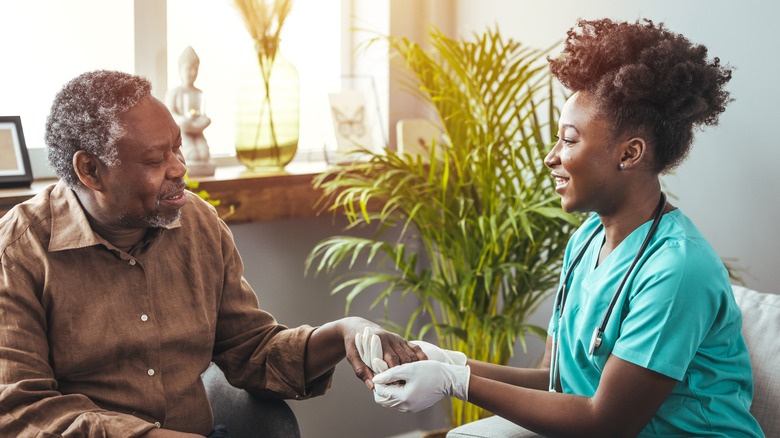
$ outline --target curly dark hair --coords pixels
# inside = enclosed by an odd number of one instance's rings
[[[49,164],[57,176],[63,180],[69,187],[74,188],[81,184],[72,165],[73,156],[79,150],[83,150],[97,157],[108,166],[114,166],[119,163],[117,155],[116,143],[124,134],[123,126],[120,122],[119,116],[133,107],[144,98],[151,95],[151,85],[148,79],[123,72],[103,70],[98,70],[81,74],[64,85],[55,97],[46,123],[45,136]]]
[[[648,19],[631,23],[603,19],[591,21],[580,20],[568,32],[563,51],[557,59],[549,59],[552,74],[570,91],[583,91],[596,100],[601,116],[611,122],[613,134],[620,135],[632,131],[642,134],[653,147],[655,160],[654,167],[660,173],[671,171],[684,160],[690,150],[694,127],[718,124],[718,117],[732,99],[724,87],[733,74],[731,68],[722,66],[719,59],[707,60],[707,47],[693,44],[683,36],[670,31],[661,23],[657,25]]]

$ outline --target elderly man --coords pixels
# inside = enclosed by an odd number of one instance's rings
[[[200,376],[213,360],[233,383],[257,394],[270,393],[297,400],[325,393],[335,365],[346,356],[358,377],[371,389],[372,371],[363,364],[355,347],[356,335],[365,331],[380,334],[385,359],[392,365],[425,359],[420,348],[362,318],[345,318],[316,327],[288,328],[278,324],[270,314],[259,309],[256,296],[243,277],[243,265],[228,228],[209,205],[185,189],[181,133],[165,105],[151,95],[148,80],[122,72],[93,71],[71,80],[56,96],[45,128],[50,163],[61,181],[7,213],[0,222],[0,436],[78,436],[165,437],[209,435],[213,427],[208,402]]]

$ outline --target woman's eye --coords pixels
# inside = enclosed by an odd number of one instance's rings
[[[554,136],[556,143],[558,142],[562,142],[565,144],[569,145],[575,143],[575,141],[571,139],[564,136],[563,138],[562,138],[557,135]]]

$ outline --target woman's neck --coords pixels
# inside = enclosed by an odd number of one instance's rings
[[[661,189],[640,198],[635,196],[636,201],[624,204],[624,206],[613,214],[607,215],[600,215],[600,220],[604,226],[605,234],[605,238],[599,254],[598,264],[600,264],[626,237],[643,224],[654,219],[655,214],[659,206],[661,199]],[[663,207],[664,214],[675,208],[667,202]]]

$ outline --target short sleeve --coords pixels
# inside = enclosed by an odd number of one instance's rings
[[[623,323],[612,353],[619,358],[678,380],[682,380],[688,367],[702,342],[709,332],[718,312],[718,298],[723,289],[723,272],[717,268],[722,266],[719,260],[711,260],[712,256],[694,241],[681,239],[665,240],[662,246],[643,262],[653,269],[637,269],[638,274],[630,288],[631,293],[624,307]]]

